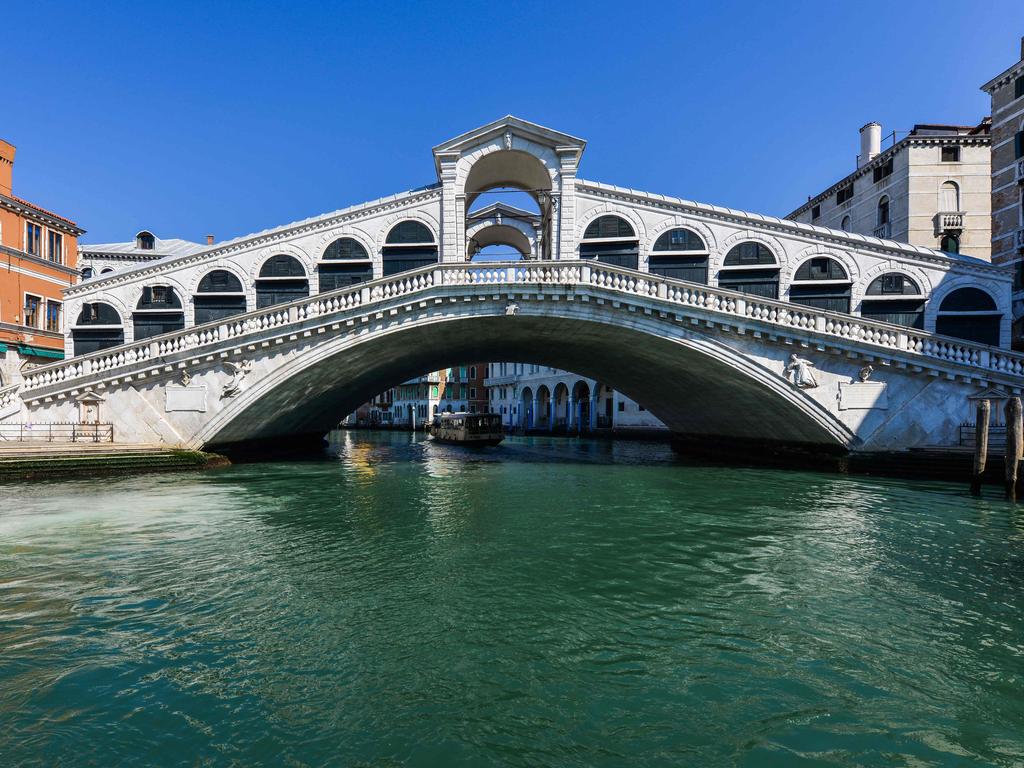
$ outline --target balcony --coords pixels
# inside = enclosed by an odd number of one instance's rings
[[[873,234],[875,237],[885,239],[891,238],[891,222],[886,222],[878,226],[874,229]]]
[[[946,233],[958,234],[963,231],[964,227],[965,212],[940,212],[935,215],[935,228],[937,236]]]

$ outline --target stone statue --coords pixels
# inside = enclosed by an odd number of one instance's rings
[[[510,131],[506,131],[504,135],[504,145],[506,150],[512,150],[512,134]]]
[[[517,314],[519,309],[518,303],[513,302],[509,302],[506,306],[505,311],[506,316],[513,316]]]
[[[869,364],[860,369],[858,374],[858,378],[860,382],[867,382],[870,378],[874,370],[872,365]]]
[[[785,374],[787,377],[791,376],[793,385],[802,389],[814,388],[818,386],[812,370],[814,364],[810,361],[800,357],[794,353],[790,357],[790,361],[785,370]]]
[[[243,378],[252,370],[252,362],[249,360],[242,360],[237,363],[229,362],[225,362],[224,365],[230,373],[231,377],[224,387],[221,395],[222,399],[234,397],[243,391]]]

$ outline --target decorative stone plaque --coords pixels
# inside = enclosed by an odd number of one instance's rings
[[[883,382],[861,381],[860,382],[844,383],[839,384],[839,410],[866,409],[877,409],[884,410],[888,409],[887,384]]]
[[[165,412],[182,411],[207,412],[207,407],[206,399],[207,391],[206,385],[191,385],[187,386],[166,386],[165,391],[166,398],[165,407]]]

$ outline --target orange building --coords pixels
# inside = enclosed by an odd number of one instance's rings
[[[78,282],[77,257],[77,237],[84,232],[72,221],[12,195],[12,182],[15,147],[0,139],[0,276],[0,386],[16,382],[25,368],[64,358],[64,331],[67,322],[63,310],[62,290]]]

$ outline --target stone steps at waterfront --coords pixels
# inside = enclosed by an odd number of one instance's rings
[[[228,461],[219,455],[194,451],[167,449],[145,444],[132,445],[60,444],[55,443],[39,445],[0,445],[0,480],[104,476],[123,476],[141,472],[197,469],[226,465]]]

